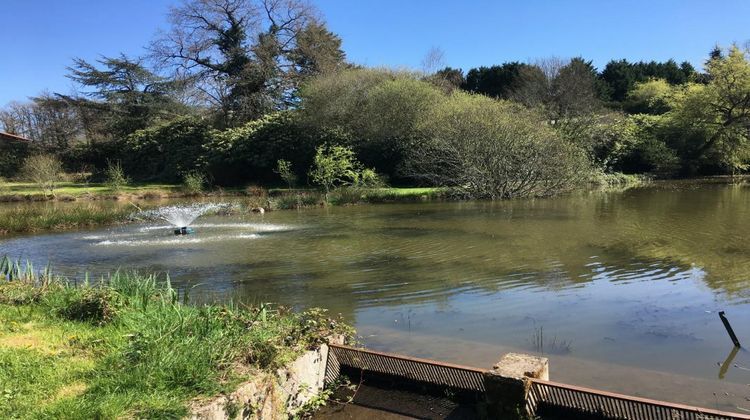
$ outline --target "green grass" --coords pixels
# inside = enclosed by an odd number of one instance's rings
[[[96,286],[73,286],[59,278],[30,276],[26,270],[4,260],[0,265],[0,393],[0,413],[9,418],[176,418],[186,416],[188,402],[197,397],[214,395],[232,390],[234,386],[259,370],[273,370],[289,362],[306,349],[318,345],[329,333],[350,331],[342,324],[327,318],[321,309],[298,313],[270,306],[240,307],[229,305],[188,306],[179,301],[177,292],[170,287],[167,279],[160,281],[157,277],[118,272]]]
[[[54,206],[20,205],[0,211],[0,234],[37,232],[38,231],[60,230],[87,227],[91,227],[124,222],[128,220],[135,209],[121,206],[117,207],[96,205],[92,203],[61,207]]]
[[[348,205],[368,203],[382,203],[415,202],[443,199],[448,191],[444,188],[400,188],[396,187],[378,188],[364,188],[344,187],[332,191],[329,197],[329,204],[336,205]],[[272,198],[272,205],[277,209],[285,209],[320,206],[323,201],[323,195],[319,190],[311,189],[272,189],[268,191]]]
[[[124,186],[118,189],[111,188],[104,184],[94,183],[87,184],[71,182],[61,182],[55,190],[55,194],[59,196],[63,195],[67,196],[78,197],[89,195],[112,195],[125,194],[142,195],[148,193],[170,193],[179,192],[181,186],[172,184],[140,184]],[[19,195],[24,196],[43,195],[43,192],[37,184],[26,182],[4,182],[2,191],[0,191],[0,196],[8,196]]]

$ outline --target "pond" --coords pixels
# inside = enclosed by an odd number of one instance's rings
[[[740,340],[750,344],[750,192],[746,184],[669,182],[615,193],[594,192],[554,199],[518,201],[366,205],[200,218],[194,225],[196,235],[174,236],[169,226],[157,223],[132,224],[103,229],[2,238],[0,253],[33,261],[38,266],[49,262],[56,271],[79,276],[85,271],[98,274],[120,268],[169,273],[173,284],[188,292],[192,301],[231,300],[251,303],[274,302],[299,308],[318,306],[340,314],[357,328],[363,344],[372,348],[488,368],[506,351],[542,353],[550,358],[550,376],[552,380],[721,409],[750,409],[750,354],[743,350],[735,353],[717,313],[724,309]]]

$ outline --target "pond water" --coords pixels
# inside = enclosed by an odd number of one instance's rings
[[[200,218],[194,225],[196,235],[174,236],[170,227],[160,223],[134,224],[103,229],[1,238],[0,253],[33,261],[37,266],[50,262],[56,271],[72,275],[109,272],[119,267],[169,273],[174,284],[189,292],[193,301],[232,299],[251,303],[272,302],[299,307],[323,306],[354,324],[367,347],[489,368],[505,351],[543,353],[550,358],[551,379],[559,381],[716,408],[742,410],[750,407],[750,354],[743,350],[730,355],[733,346],[716,313],[724,309],[740,339],[750,345],[750,191],[744,184],[683,182],[665,183],[614,193],[590,193],[554,199],[495,202],[388,204]]]

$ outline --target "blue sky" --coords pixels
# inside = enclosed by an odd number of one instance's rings
[[[363,65],[417,68],[430,47],[442,48],[448,65],[465,69],[516,60],[525,61],[554,55],[561,57],[584,56],[600,68],[612,58],[626,58],[630,60],[687,60],[699,67],[714,44],[750,41],[750,0],[619,0],[546,0],[506,1],[404,0],[313,0],[325,18],[331,30],[342,36],[349,60]],[[73,57],[95,59],[98,55],[141,54],[159,27],[165,27],[165,14],[174,0],[0,0],[0,38],[2,45],[0,64],[0,105],[32,96],[44,90],[69,93],[73,87],[64,75]]]

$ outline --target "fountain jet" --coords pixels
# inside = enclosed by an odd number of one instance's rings
[[[190,226],[197,218],[206,213],[223,206],[212,202],[208,204],[197,204],[182,206],[169,206],[145,212],[146,216],[165,221],[174,226],[174,235],[186,235],[196,233]]]

